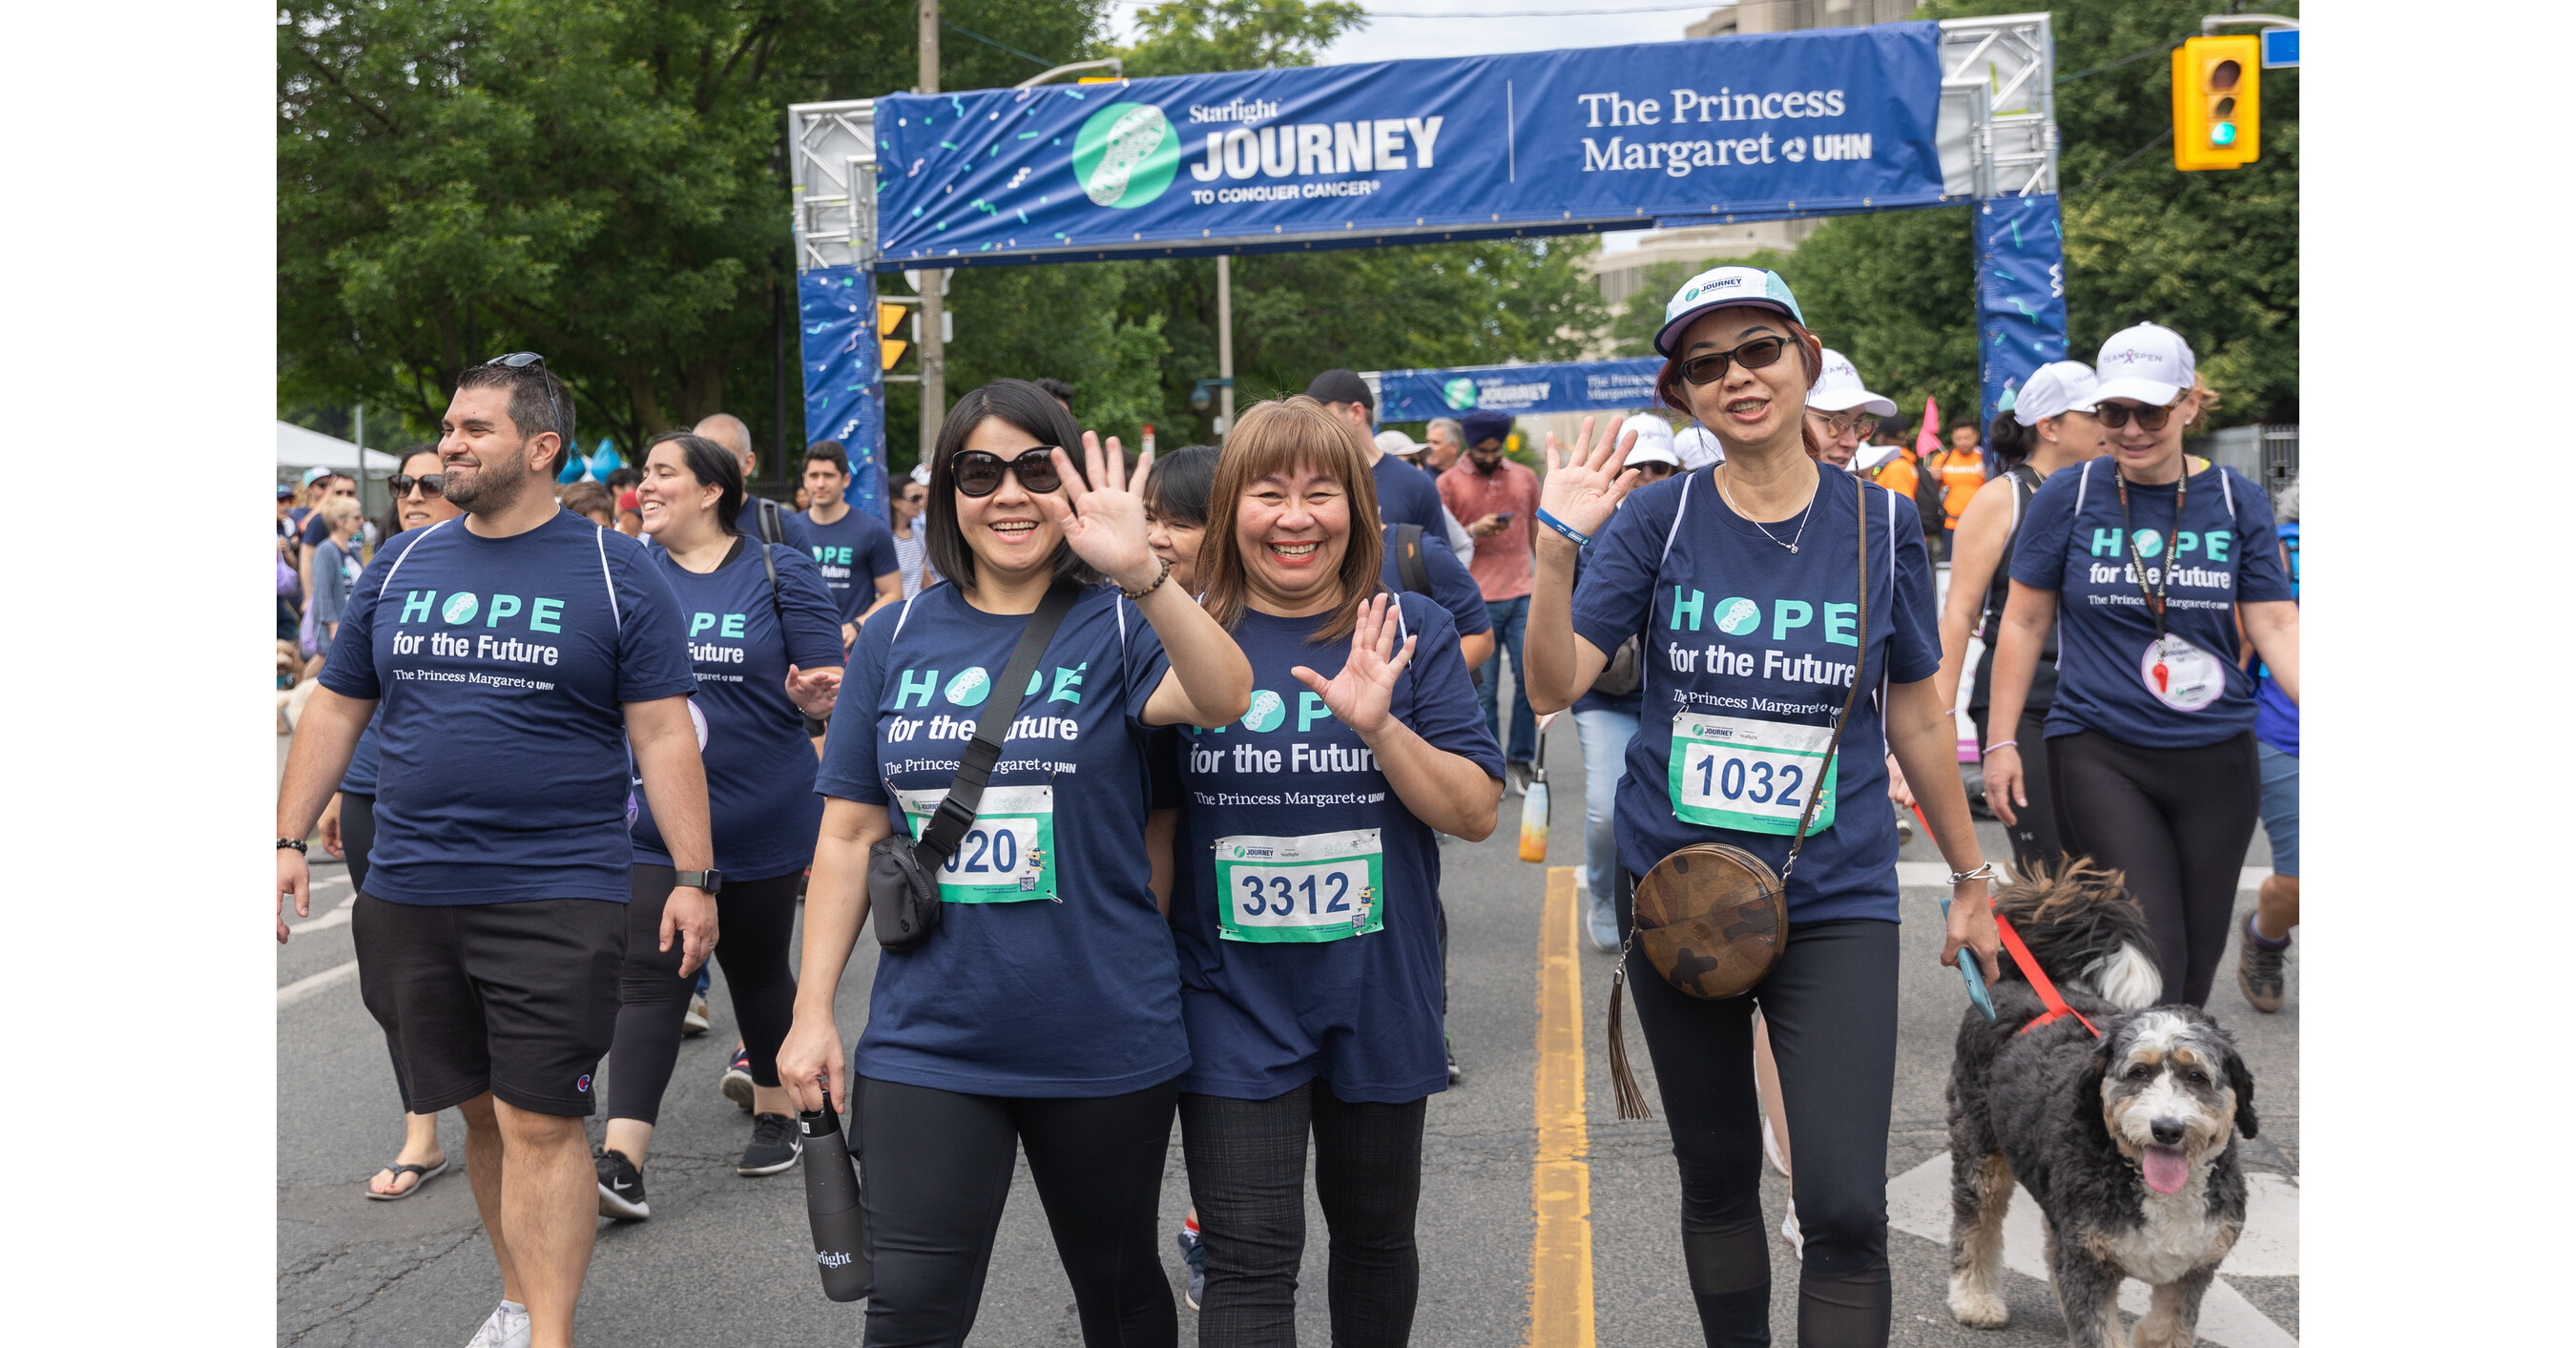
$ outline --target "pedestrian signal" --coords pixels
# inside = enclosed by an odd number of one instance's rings
[[[910,342],[892,336],[901,326],[910,313],[909,306],[881,301],[877,305],[881,371],[891,371],[909,346]]]
[[[2175,165],[2181,171],[2234,169],[2258,160],[2260,147],[2259,71],[2261,67],[2261,41],[2254,35],[2191,37],[2172,56],[2172,104]]]

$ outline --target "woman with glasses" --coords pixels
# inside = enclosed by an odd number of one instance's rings
[[[913,474],[904,479],[891,504],[892,525],[898,568],[902,574],[903,596],[907,601],[917,595],[925,583],[925,537],[920,521],[926,507],[928,487],[926,469],[916,468]]]
[[[1820,461],[1851,471],[1861,444],[1875,434],[1881,418],[1895,415],[1895,402],[1866,389],[1856,368],[1848,358],[1830,348],[1822,351],[1823,372],[1807,397],[1807,417],[1819,447]]]
[[[2094,410],[2111,452],[2054,474],[2031,500],[2011,562],[2011,581],[1994,662],[1991,725],[2018,726],[2047,640],[2058,640],[2057,684],[2044,727],[2045,749],[2016,738],[1985,746],[1985,793],[1998,818],[2013,826],[2031,793],[2026,761],[2044,751],[2060,844],[2123,873],[2155,936],[2166,1001],[2205,1004],[2228,939],[2240,871],[2258,812],[2255,678],[2240,666],[2239,626],[2292,704],[2298,699],[2298,615],[2265,492],[2235,470],[2186,462],[2182,432],[2198,412],[2194,354],[2180,336],[2151,322],[2117,333],[2100,350]]]
[[[1025,380],[1000,380],[967,394],[948,415],[935,453],[923,524],[928,560],[945,580],[861,629],[817,783],[826,800],[809,888],[795,1024],[780,1055],[781,1076],[803,1110],[831,1101],[854,1115],[875,1273],[865,1335],[869,1343],[958,1344],[969,1334],[1017,1152],[1025,1151],[1089,1345],[1174,1348],[1178,1321],[1155,1248],[1158,1203],[1179,1079],[1190,1063],[1171,933],[1151,893],[1145,846],[1147,736],[1154,725],[1225,726],[1248,707],[1252,674],[1240,650],[1151,551],[1143,503],[1127,479],[1120,445],[1080,431],[1061,403]],[[913,837],[943,802],[991,697],[1015,707],[1009,740],[956,851],[933,872],[941,917],[925,937],[878,959],[855,1064],[844,1058],[832,1002],[869,909],[870,849],[900,826]],[[994,686],[1040,606],[1061,618],[1025,688]]]
[[[802,1143],[775,1068],[778,1049],[792,1019],[794,984],[789,958],[798,887],[811,856],[822,804],[813,792],[814,752],[803,732],[804,718],[829,716],[842,671],[840,610],[807,552],[745,535],[740,517],[746,498],[739,460],[722,445],[689,432],[664,432],[647,443],[637,491],[653,563],[688,617],[688,642],[698,687],[689,709],[698,723],[720,888],[714,885],[720,941],[712,958],[722,965],[744,1041],[744,1067],[752,1080],[752,1132],[735,1170],[744,1177],[777,1174],[797,1161]],[[683,942],[663,936],[666,907],[678,875],[642,789],[630,825],[634,847],[621,1004],[609,1059],[604,1144],[595,1161],[600,1216],[636,1221],[651,1216],[642,1173],[700,970],[684,966]]]
[[[1821,371],[1821,351],[1785,282],[1769,271],[1726,265],[1692,278],[1666,306],[1658,397],[1711,429],[1724,444],[1724,463],[1638,489],[1625,435],[1594,442],[1588,423],[1563,466],[1551,447],[1527,648],[1534,707],[1561,708],[1590,686],[1629,637],[1642,635],[1640,719],[1617,795],[1618,920],[1633,931],[1635,879],[1684,847],[1711,842],[1747,850],[1778,873],[1802,825],[1809,830],[1786,884],[1787,932],[1764,978],[1747,995],[1703,1000],[1667,981],[1641,949],[1625,965],[1680,1168],[1683,1260],[1709,1344],[1769,1342],[1771,1257],[1762,1219],[1752,1013],[1761,1010],[1776,1057],[1797,1164],[1791,1186],[1803,1242],[1798,1341],[1807,1345],[1886,1344],[1892,1325],[1885,1189],[1898,1025],[1899,893],[1881,737],[1913,781],[1955,886],[1940,959],[1950,965],[1968,952],[1995,978],[1988,877],[1957,773],[1952,718],[1937,696],[1934,584],[1912,502],[1822,464],[1805,405]],[[1844,718],[1839,754],[1827,760],[1834,727]]]

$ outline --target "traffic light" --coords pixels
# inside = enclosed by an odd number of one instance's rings
[[[2252,35],[2191,37],[2172,56],[2172,102],[2175,166],[2182,171],[2234,169],[2258,160],[2260,147],[2260,39]]]
[[[880,301],[877,305],[881,371],[890,371],[909,347],[910,342],[890,335],[899,329],[911,311],[908,305]]]

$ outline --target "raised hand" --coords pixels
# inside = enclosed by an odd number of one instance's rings
[[[1140,590],[1153,581],[1161,566],[1147,542],[1147,526],[1140,488],[1150,472],[1153,456],[1150,451],[1140,458],[1133,484],[1127,481],[1121,442],[1112,436],[1105,454],[1097,434],[1085,431],[1082,438],[1088,478],[1075,473],[1069,456],[1061,446],[1051,451],[1062,485],[1059,492],[1036,496],[1039,505],[1062,530],[1077,557],[1126,590]]]
[[[1542,483],[1541,508],[1568,526],[1587,535],[1596,534],[1606,524],[1625,495],[1637,485],[1641,470],[1622,468],[1636,438],[1634,431],[1612,437],[1605,434],[1596,447],[1593,441],[1595,418],[1585,417],[1571,454],[1560,459],[1559,442],[1552,432],[1548,437],[1547,470]]]
[[[1398,624],[1386,617],[1391,596],[1382,593],[1363,603],[1359,611],[1348,659],[1340,673],[1328,682],[1312,669],[1301,665],[1291,670],[1292,676],[1321,697],[1330,712],[1364,738],[1376,735],[1388,725],[1391,696],[1398,677],[1413,655],[1419,637],[1407,636],[1399,653],[1394,647]]]

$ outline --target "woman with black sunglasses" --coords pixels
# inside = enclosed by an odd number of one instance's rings
[[[1180,1076],[1189,1066],[1172,935],[1151,893],[1144,840],[1150,726],[1224,726],[1248,708],[1252,673],[1242,653],[1149,549],[1145,510],[1114,439],[1105,452],[1058,401],[1025,380],[1001,380],[967,394],[948,415],[933,460],[926,518],[928,559],[945,580],[861,629],[834,719],[817,787],[827,799],[809,886],[795,1024],[779,1057],[781,1077],[804,1110],[831,1100],[854,1114],[875,1272],[865,1335],[868,1343],[957,1344],[969,1334],[1017,1152],[1024,1149],[1090,1345],[1174,1348],[1178,1321],[1156,1251],[1158,1205]],[[869,851],[899,825],[914,835],[945,798],[988,699],[998,695],[1017,707],[1009,738],[959,850],[934,874],[943,916],[925,939],[879,958],[855,1063],[845,1060],[832,1009],[837,986],[869,910]],[[1059,583],[1074,593],[1026,688],[994,687],[1031,617]],[[1079,477],[1065,446],[1080,444],[1087,471]]]
[[[2199,411],[2194,354],[2178,334],[2149,322],[2116,334],[2101,348],[2095,410],[2112,452],[2052,475],[2032,499],[2017,545],[1994,663],[1989,725],[2017,726],[2047,637],[2055,630],[2059,651],[2056,692],[2043,729],[2057,826],[2064,849],[2122,871],[2155,936],[2166,1000],[2204,1004],[2224,953],[2244,857],[2259,810],[2254,677],[2240,666],[2239,625],[2292,703],[2298,698],[2298,613],[2263,489],[2232,469],[2187,463],[2182,432]],[[1987,800],[2007,826],[2028,801],[2024,758],[2038,748],[2015,740],[1984,746]]]
[[[1806,404],[1823,359],[1787,285],[1770,271],[1726,265],[1692,278],[1670,301],[1656,347],[1666,355],[1658,395],[1716,433],[1725,461],[1640,488],[1638,470],[1622,468],[1633,434],[1593,442],[1588,420],[1566,464],[1551,445],[1526,651],[1535,710],[1563,708],[1593,684],[1618,646],[1642,634],[1640,718],[1616,801],[1618,923],[1633,933],[1636,878],[1692,844],[1731,844],[1780,871],[1802,826],[1807,837],[1786,882],[1787,932],[1766,975],[1747,995],[1703,1000],[1666,979],[1640,949],[1625,964],[1672,1136],[1682,1189],[1682,1255],[1709,1344],[1769,1342],[1771,1257],[1759,1200],[1763,1150],[1756,1098],[1752,1011],[1763,1012],[1785,1097],[1796,1216],[1804,1238],[1797,1331],[1802,1345],[1887,1344],[1892,1321],[1884,1187],[1898,1027],[1898,845],[1881,739],[1907,774],[1954,877],[1942,963],[1972,954],[1992,980],[1996,941],[1983,862],[1957,770],[1952,716],[1937,696],[1934,583],[1912,501],[1824,465]]]

